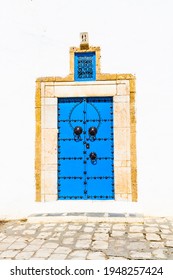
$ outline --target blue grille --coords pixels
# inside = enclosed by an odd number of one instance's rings
[[[95,52],[90,52],[86,53],[75,53],[75,73],[75,81],[91,81],[96,80],[96,61]]]

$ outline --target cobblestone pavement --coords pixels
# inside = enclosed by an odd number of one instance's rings
[[[32,220],[20,221],[10,221],[0,226],[0,259],[28,260],[42,260],[46,259],[63,260],[90,260],[94,259],[97,260],[116,259],[121,260],[125,259],[132,260],[138,260],[142,259],[147,260],[168,259],[173,260],[173,217],[169,218],[150,217],[136,218],[115,218],[109,220],[97,219],[93,222],[92,219],[86,222],[81,219],[78,221],[71,219],[71,221],[56,221],[38,221],[32,222]]]

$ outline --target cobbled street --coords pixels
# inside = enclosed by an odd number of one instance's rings
[[[39,221],[26,220],[5,222],[0,224],[0,259],[29,260],[43,260],[47,259],[62,260],[105,260],[109,259],[126,260],[155,260],[166,259],[173,260],[173,218],[146,217],[138,218],[117,217],[110,219],[95,219],[95,222],[88,218],[87,222],[81,218],[77,221],[72,219],[67,221],[59,220],[55,221],[47,220]]]

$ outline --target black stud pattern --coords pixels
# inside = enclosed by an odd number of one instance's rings
[[[97,160],[113,160],[113,157],[97,157]],[[89,160],[89,157],[85,158],[88,160]]]
[[[63,157],[61,158],[60,156],[59,160],[82,160],[84,158],[80,157]]]
[[[95,180],[100,179],[98,180],[107,179],[105,180],[110,179],[114,178],[111,176],[93,176],[95,177],[91,176],[86,178],[88,179],[86,180],[94,179]]]
[[[74,141],[74,138],[59,138],[59,141]]]
[[[114,139],[111,137],[109,138],[97,138],[94,140],[99,141],[109,141]],[[89,138],[85,139],[88,141],[91,139]]]
[[[70,122],[71,122],[74,123],[72,122],[76,123],[77,122],[82,123],[83,121],[79,119],[74,119],[76,120],[70,120]],[[58,123],[67,122],[68,124],[69,120],[70,119],[61,119],[63,120],[58,120]]]
[[[65,179],[63,180],[68,179],[74,179],[74,180],[78,179],[82,180],[82,177],[78,176],[80,177],[74,176],[59,176],[59,179]]]
[[[89,122],[99,122],[99,120],[95,119],[88,119],[86,120],[87,124]],[[101,122],[111,122],[114,120],[112,119],[101,119]]]

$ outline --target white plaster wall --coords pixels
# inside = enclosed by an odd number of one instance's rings
[[[82,0],[69,1],[65,0],[40,0],[34,1],[24,0],[7,0],[1,2],[0,17],[0,75],[1,79],[0,104],[0,218],[22,217],[38,212],[75,211],[83,206],[84,211],[88,210],[89,202],[67,203],[62,201],[55,203],[35,203],[34,156],[34,142],[35,124],[34,109],[35,79],[40,76],[66,76],[69,72],[69,46],[79,46],[79,32],[88,31],[91,45],[101,46],[101,59],[102,73],[134,73],[137,77],[137,131],[138,181],[139,203],[120,202],[115,204],[106,201],[97,203],[91,202],[90,211],[99,211],[107,209],[114,212],[134,212],[152,215],[173,215],[173,181],[172,177],[173,171],[173,130],[172,126],[173,114],[172,72],[173,58],[173,39],[172,0],[150,0],[141,1],[133,0],[101,0],[87,0],[87,7]]]

